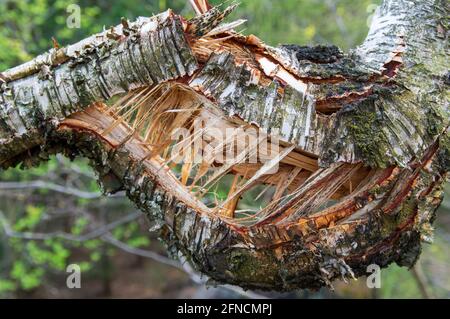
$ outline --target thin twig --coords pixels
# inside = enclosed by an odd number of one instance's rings
[[[90,232],[80,236],[76,236],[69,233],[57,231],[57,232],[46,233],[26,232],[18,232],[13,230],[3,213],[0,210],[0,222],[6,235],[12,238],[19,238],[29,240],[44,240],[58,238],[65,239],[70,241],[79,242],[84,242],[93,239],[97,238],[107,233],[121,225],[128,223],[142,216],[142,212],[137,212],[123,217],[109,224],[100,227]]]
[[[40,180],[33,180],[35,181],[13,182],[0,182],[0,190],[5,189],[9,190],[18,189],[48,189],[52,191],[85,199],[95,199],[100,198],[104,196],[101,192],[88,192],[75,188],[61,185],[46,181]],[[112,196],[122,196],[124,193],[119,193]]]
[[[102,240],[126,252],[136,255],[151,259],[160,263],[170,266],[174,267],[180,270],[184,270],[180,263],[176,261],[164,256],[149,250],[145,250],[138,248],[132,247],[108,234],[101,235]]]
[[[415,266],[410,269],[411,273],[413,276],[419,289],[421,294],[424,299],[433,299],[434,297],[432,293],[428,289],[428,281],[423,273],[420,263],[417,263]]]

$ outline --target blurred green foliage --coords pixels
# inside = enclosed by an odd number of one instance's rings
[[[23,62],[52,47],[51,37],[54,37],[60,44],[65,45],[81,39],[90,34],[101,31],[105,27],[118,24],[122,16],[131,20],[141,15],[147,16],[164,10],[169,7],[188,16],[192,15],[186,0],[121,0],[117,1],[101,0],[80,0],[75,2],[81,7],[81,28],[67,28],[66,21],[69,16],[66,8],[74,2],[70,0],[2,0],[0,6],[0,69],[5,69]],[[363,39],[367,31],[367,21],[379,0],[343,0],[339,1],[327,0],[285,0],[281,1],[263,0],[244,0],[231,18],[243,18],[248,20],[246,32],[261,36],[268,44],[288,43],[311,44],[327,42],[335,43],[345,49],[352,47]],[[213,4],[221,4],[222,0],[214,0]]]
[[[0,70],[8,68],[23,62],[52,47],[52,36],[62,45],[66,45],[81,39],[93,33],[101,31],[103,27],[107,28],[120,22],[121,17],[133,19],[141,15],[148,16],[166,9],[169,6],[179,11],[186,8],[186,1],[182,0],[158,1],[134,0],[130,1],[124,0],[119,1],[99,0],[1,0],[0,5]],[[81,7],[81,28],[68,28],[65,23],[70,14],[67,10],[68,6],[75,3]]]
[[[308,45],[323,43],[332,43],[347,51],[363,40],[367,34],[367,23],[380,0],[339,0],[290,0],[286,1],[260,0],[247,1],[243,0],[233,16],[249,20],[245,27],[245,33],[251,33],[260,37],[267,43],[273,45],[290,43]],[[220,0],[211,1],[219,5]]]
[[[119,23],[122,16],[132,20],[139,16],[148,16],[170,8],[188,17],[194,16],[186,0],[66,0],[0,0],[0,71],[26,61],[52,47],[52,36],[63,46]],[[322,43],[333,43],[346,50],[360,43],[366,35],[371,16],[380,0],[240,0],[240,6],[230,19],[244,18],[248,20],[247,24],[239,28],[246,34],[255,34],[269,44],[292,43],[307,45]],[[8,238],[0,229],[0,297],[36,289],[52,276],[65,274],[65,268],[68,263],[77,262],[83,270],[94,272],[101,265],[106,270],[108,258],[114,255],[114,250],[99,239],[93,239],[82,242],[70,241],[58,238],[37,241],[19,238]],[[45,188],[23,191],[0,191],[0,209],[8,218],[14,231],[28,232],[53,231],[55,227],[75,236],[83,235],[92,225],[92,221],[82,212],[93,214],[101,219],[134,210],[124,198],[99,200],[57,195]],[[87,162],[81,159],[71,163],[52,158],[49,162],[27,171],[22,171],[18,168],[0,172],[0,181],[30,181],[38,179],[50,180],[79,188],[86,192],[99,192]],[[383,273],[383,289],[377,294],[381,297],[421,297],[420,293],[408,270],[393,266]],[[113,236],[133,247],[147,247],[150,243],[148,235],[137,222],[132,222],[112,230]],[[438,259],[448,266],[448,237],[445,232],[436,245],[425,247],[425,261]],[[68,16],[67,5],[77,3],[81,8],[81,29],[71,29],[66,26]],[[46,219],[66,213],[75,213],[51,226],[47,225]],[[442,288],[436,288],[441,296],[448,296],[448,271]],[[441,213],[450,211],[450,195],[440,209]],[[217,196],[224,196],[226,190],[217,189]],[[213,4],[220,4],[223,0],[213,0]],[[450,194],[449,186],[446,194]]]
[[[52,192],[45,188],[0,191],[0,210],[2,223],[7,222],[12,231],[26,236],[30,234],[37,235],[63,233],[79,238],[105,224],[111,223],[124,213],[128,214],[135,210],[125,197],[114,198],[95,198],[89,199]],[[0,229],[0,296],[16,291],[27,291],[38,287],[55,274],[64,274],[67,266],[72,263],[78,264],[83,272],[101,270],[105,259],[114,256],[115,249],[106,246],[102,240],[95,238],[77,241],[53,236],[44,237],[39,240],[31,240],[27,238],[1,238],[5,235]],[[65,159],[52,157],[50,161],[24,172],[19,168],[10,169],[1,173],[0,178],[2,182],[14,181],[47,180],[64,186],[77,187],[87,193],[100,194],[100,190],[86,160],[78,160],[72,163]],[[150,244],[149,236],[136,221],[115,227],[112,233],[113,237],[135,248],[144,247]],[[94,224],[102,220],[99,226]]]

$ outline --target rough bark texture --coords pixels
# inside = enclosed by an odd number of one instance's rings
[[[450,168],[450,149],[448,97],[448,2],[441,0],[386,0],[377,13],[367,39],[361,46],[346,55],[334,47],[306,48],[288,44],[272,49],[253,36],[245,37],[228,31],[224,34],[230,38],[216,43],[207,36],[226,15],[215,8],[189,22],[170,12],[116,28],[72,47],[82,49],[53,53],[54,61],[43,58],[3,73],[0,106],[0,163],[5,168],[22,162],[26,165],[46,159],[49,154],[61,152],[71,157],[82,156],[90,158],[106,193],[116,191],[120,184],[127,192],[129,197],[149,216],[174,256],[182,255],[200,271],[216,282],[236,284],[246,288],[289,290],[299,288],[319,288],[337,278],[365,275],[367,265],[375,263],[383,267],[395,262],[403,266],[412,266],[420,254],[421,241],[430,241],[435,212],[442,199],[442,185]],[[212,213],[183,187],[175,187],[178,182],[156,157],[147,156],[153,151],[126,123],[114,124],[117,119],[101,102],[123,92],[165,82],[176,82],[192,89],[229,117],[236,115],[288,143],[294,144],[299,152],[319,162],[321,168],[309,175],[294,195],[288,196],[275,206],[266,218],[250,225],[239,225]],[[329,208],[321,209],[327,188],[337,189],[339,180],[363,166],[372,168],[358,187]]]
[[[169,11],[149,19],[144,17],[131,25],[122,26],[92,37],[55,55],[65,55],[65,62],[55,67],[50,55],[4,73],[1,91],[0,126],[0,162],[19,154],[43,142],[44,135],[49,126],[54,126],[67,116],[85,108],[94,102],[107,100],[113,96],[141,87],[163,82],[192,74],[198,68],[197,63],[184,36],[180,18]]]

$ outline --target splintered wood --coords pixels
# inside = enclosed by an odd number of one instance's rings
[[[289,222],[296,218],[314,213],[329,202],[343,197],[351,193],[369,172],[360,165],[341,165],[325,170],[319,169],[316,156],[302,150],[292,143],[281,141],[262,130],[254,124],[249,124],[240,117],[226,115],[222,110],[218,109],[212,101],[186,84],[169,82],[165,84],[143,88],[129,93],[119,98],[106,109],[115,120],[100,134],[107,135],[120,125],[128,127],[129,133],[123,143],[133,135],[148,150],[143,159],[156,159],[161,165],[161,169],[170,169],[177,178],[177,187],[185,188],[192,196],[206,205],[209,213],[216,215],[230,223],[247,226],[262,223],[277,216],[277,222]],[[249,201],[259,208],[251,213],[242,213]],[[260,194],[255,200],[255,190]]]
[[[128,127],[129,133],[123,143],[135,137],[147,151],[141,160],[156,159],[162,170],[171,170],[177,181],[173,188],[184,188],[196,201],[200,201],[207,207],[207,211],[231,224],[242,226],[261,225],[269,223],[290,223],[300,218],[314,214],[363,187],[363,182],[371,171],[360,164],[337,164],[322,170],[318,165],[319,150],[323,133],[327,126],[324,116],[318,113],[307,83],[301,80],[295,73],[296,68],[283,52],[267,47],[254,36],[244,37],[232,29],[242,24],[241,20],[221,25],[217,24],[235,7],[227,9],[222,13],[216,8],[212,9],[205,1],[191,0],[198,16],[183,25],[192,51],[200,67],[193,75],[137,88],[109,102],[108,112],[115,120],[100,134],[108,135],[120,125]]]

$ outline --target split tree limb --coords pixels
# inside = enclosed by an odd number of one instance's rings
[[[118,182],[127,190],[127,195],[155,222],[171,253],[184,256],[194,267],[220,283],[229,283],[248,288],[287,290],[299,288],[318,288],[338,278],[366,275],[366,265],[375,263],[383,267],[393,262],[411,267],[420,254],[420,241],[430,241],[434,213],[442,199],[441,187],[450,169],[450,155],[447,58],[448,50],[448,4],[441,0],[386,0],[377,12],[368,37],[362,45],[346,55],[335,47],[301,47],[287,44],[273,49],[253,36],[243,36],[219,24],[234,7],[223,10],[198,7],[198,16],[188,21],[170,11],[151,18],[123,24],[122,29],[87,39],[80,52],[72,55],[65,51],[63,59],[38,59],[3,73],[0,106],[0,162],[5,169],[20,162],[26,166],[59,152],[69,155],[89,157],[105,188]],[[279,160],[283,172],[301,168],[284,195],[253,216],[238,219],[217,214],[186,186],[190,166],[186,166],[183,184],[165,162],[160,146],[148,141],[164,142],[172,123],[188,124],[190,118],[182,113],[187,109],[196,117],[225,128],[251,124],[271,135],[269,141],[280,139],[283,149],[296,148]],[[261,163],[252,168],[236,162],[220,169],[251,179],[255,175],[262,184],[281,185],[283,173],[266,176]],[[124,105],[109,108],[101,103],[126,92]],[[149,131],[140,132],[142,123],[151,123]],[[327,207],[331,199],[338,201]]]

